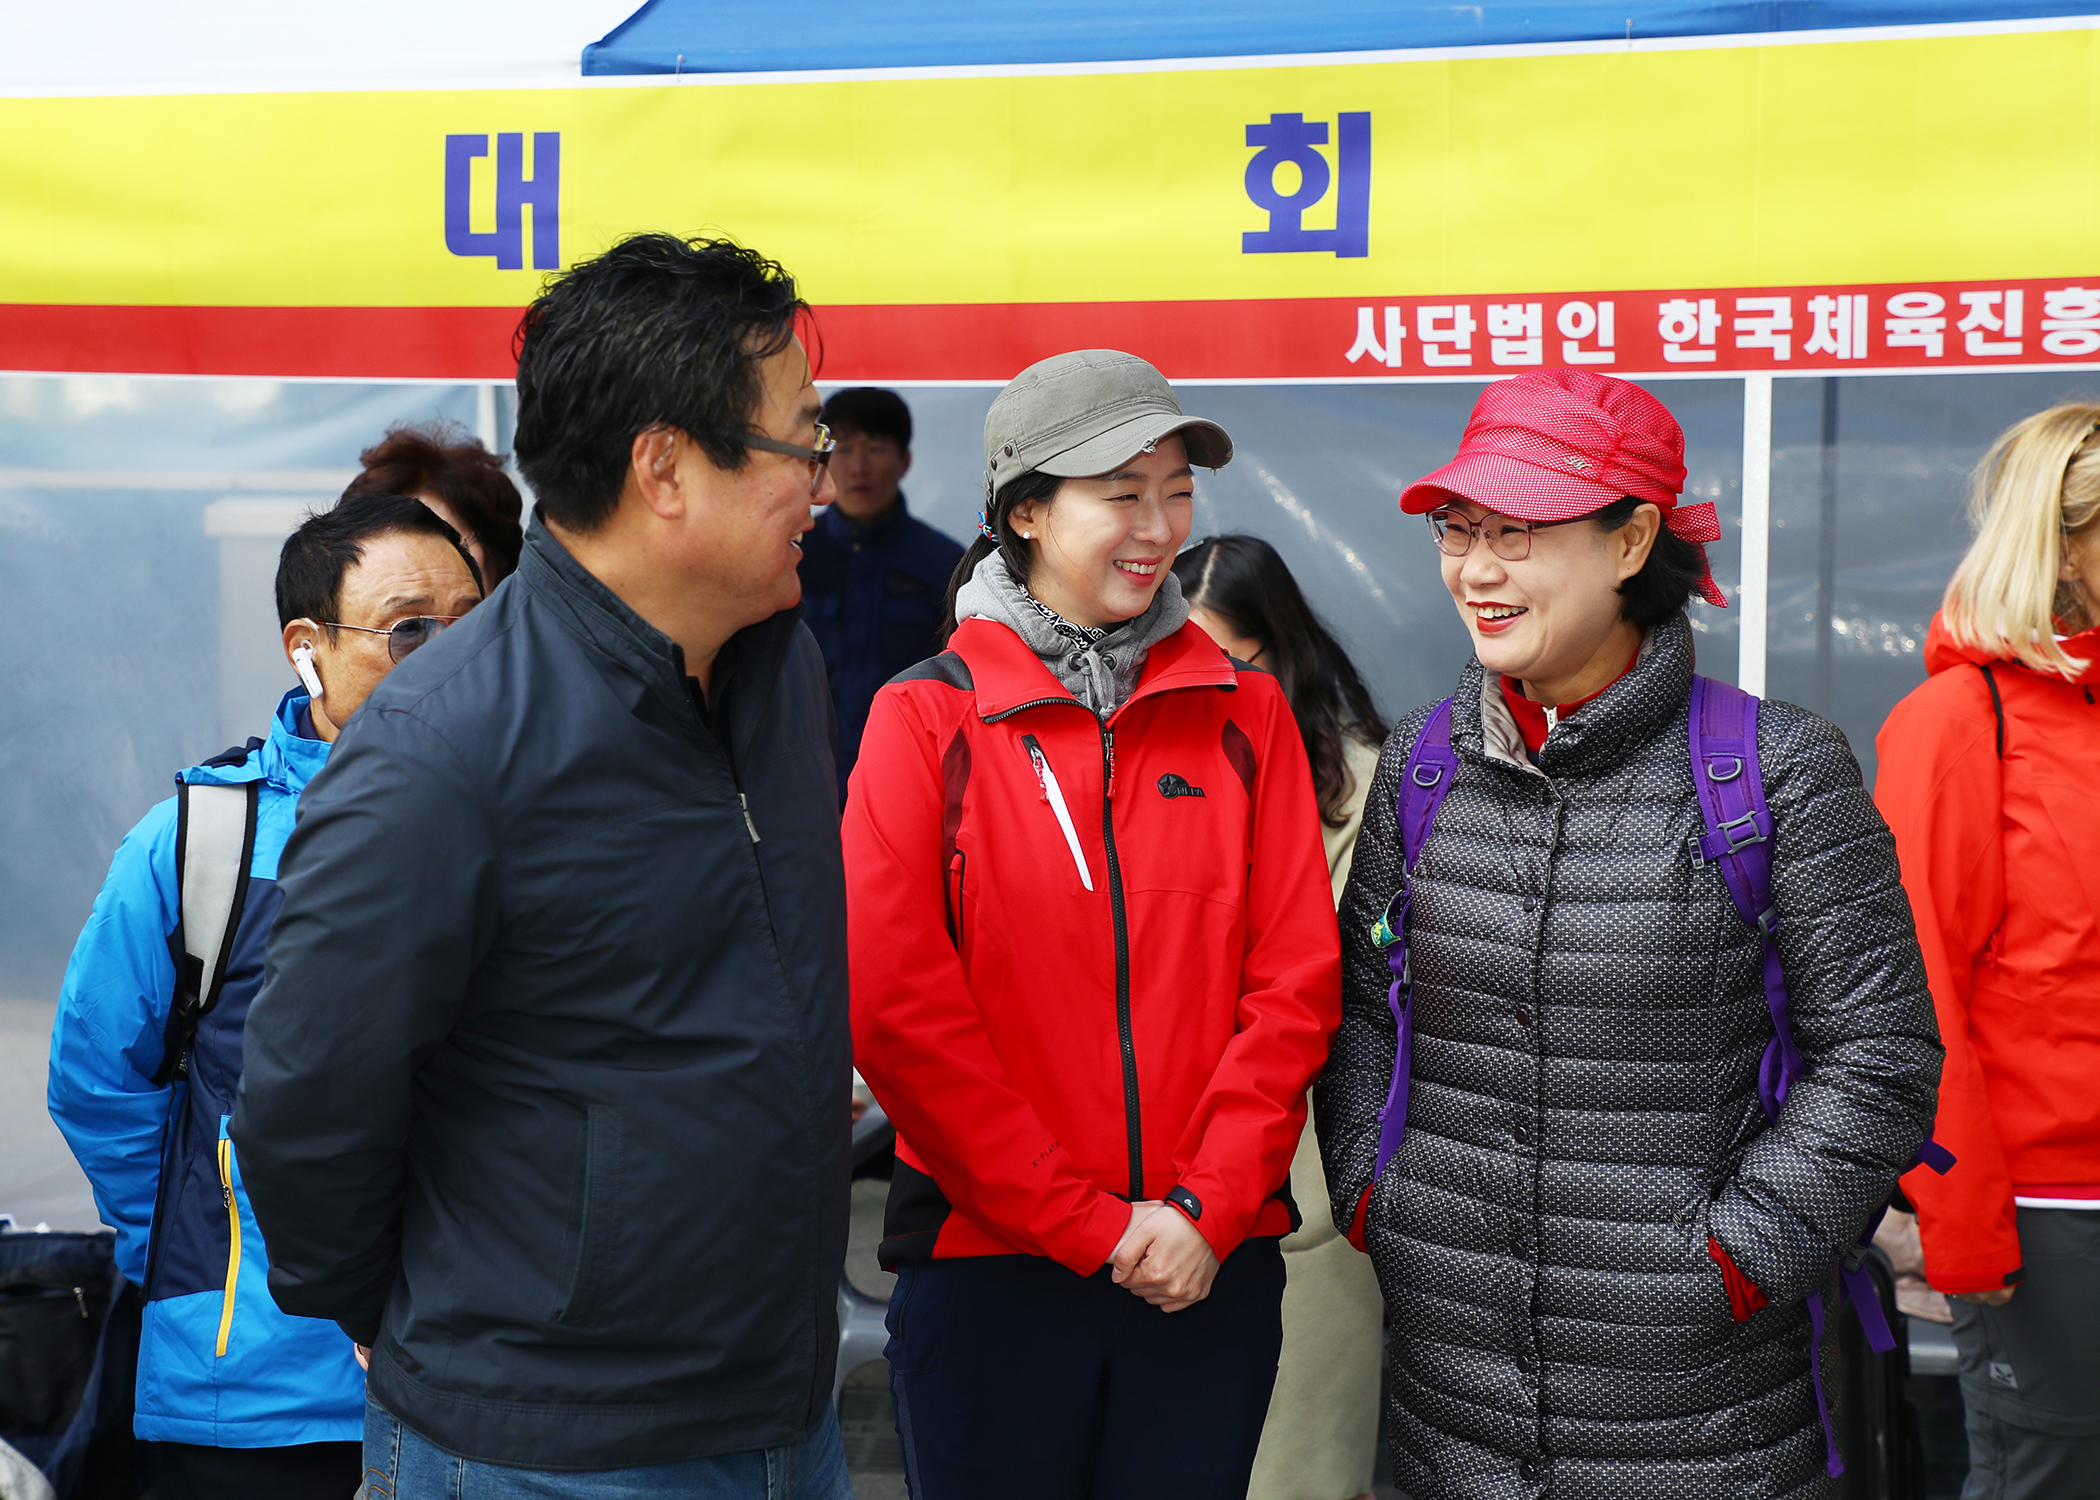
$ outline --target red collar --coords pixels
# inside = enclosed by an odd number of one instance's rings
[[[1072,695],[1028,645],[1012,629],[998,622],[980,617],[962,622],[948,644],[968,664],[976,692],[980,716],[988,719],[1042,699],[1072,699]],[[1122,708],[1154,693],[1189,687],[1235,688],[1237,671],[1211,638],[1191,621],[1149,648],[1137,684]]]
[[[1513,716],[1520,734],[1528,750],[1535,754],[1541,752],[1548,737],[1547,706],[1525,697],[1514,679],[1503,676],[1498,678],[1501,693]],[[1639,661],[1639,650],[1615,679],[1594,693],[1574,702],[1554,706],[1557,718],[1563,720],[1594,700],[1629,673]]]

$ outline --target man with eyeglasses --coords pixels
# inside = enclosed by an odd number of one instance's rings
[[[831,1396],[850,1169],[844,905],[828,688],[821,652],[799,619],[801,539],[831,494],[830,446],[796,322],[806,309],[786,271],[732,242],[631,238],[551,283],[522,322],[515,455],[538,503],[518,570],[488,602],[375,690],[310,795],[284,861],[284,897],[232,1132],[273,1254],[272,1289],[285,1309],[335,1321],[371,1354],[364,1457],[370,1492],[394,1497],[661,1494],[845,1500],[850,1494]]]
[[[66,974],[50,1051],[48,1106],[91,1182],[103,1220],[116,1229],[119,1268],[145,1295],[134,1431],[154,1445],[162,1500],[349,1500],[362,1482],[363,1378],[350,1340],[335,1326],[281,1312],[265,1290],[269,1261],[245,1195],[242,1166],[224,1132],[243,1064],[244,1020],[263,977],[265,943],[278,907],[278,861],[302,792],[361,703],[400,660],[481,601],[478,577],[454,530],[416,499],[361,494],[305,521],[283,545],[275,586],[288,666],[304,683],[283,697],[267,735],[179,773],[180,795],[155,806],[123,842]],[[213,974],[187,972],[189,953],[223,952]],[[216,845],[197,834],[223,805]]]

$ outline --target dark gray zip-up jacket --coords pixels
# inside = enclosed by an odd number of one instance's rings
[[[1553,731],[1534,769],[1494,678],[1471,663],[1455,694],[1451,734],[1460,765],[1418,865],[1408,939],[1415,989],[1412,1085],[1405,1139],[1370,1195],[1364,1233],[1390,1310],[1394,1477],[1415,1500],[1551,1495],[1626,1500],[1833,1494],[1810,1376],[1807,1293],[1831,1281],[1836,1261],[1912,1159],[1933,1117],[1941,1048],[1894,846],[1838,730],[1797,707],[1765,701],[1757,738],[1772,817],[1778,940],[1806,1070],[1769,1126],[1757,1100],[1756,1067],[1772,1031],[1761,980],[1761,943],[1732,907],[1717,868],[1693,862],[1701,824],[1686,741],[1693,639],[1681,615],[1654,631],[1635,670]],[[1403,879],[1394,798],[1425,707],[1398,725],[1380,758],[1341,911],[1346,1011],[1315,1105],[1337,1224],[1349,1225],[1371,1174],[1395,1046],[1387,963],[1370,930]],[[1772,1303],[1738,1325],[1707,1243],[1711,1234]]]
[[[720,742],[698,714],[680,653],[535,526],[518,572],[483,605],[392,673],[359,711],[307,792],[284,857],[266,981],[247,1022],[245,1074],[233,1132],[284,1310],[334,1320],[373,1349],[371,1396],[452,1454],[527,1467],[610,1470],[790,1443],[814,1425],[830,1395],[849,1180],[849,1050],[843,896],[828,685],[819,649],[791,610],[734,637],[714,671]]]

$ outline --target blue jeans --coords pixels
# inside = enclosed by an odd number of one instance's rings
[[[525,1469],[454,1457],[414,1432],[379,1405],[368,1401],[364,1441],[366,1500],[630,1500],[674,1496],[682,1500],[853,1500],[836,1415],[828,1410],[819,1425],[798,1443],[648,1467],[586,1472]]]

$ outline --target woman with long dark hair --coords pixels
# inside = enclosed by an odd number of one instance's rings
[[[878,692],[853,774],[843,828],[856,1063],[899,1133],[880,1259],[899,1273],[889,1312],[891,1386],[914,1500],[1237,1500],[1244,1495],[1277,1366],[1285,1275],[1277,1243],[1296,1223],[1287,1173],[1339,1008],[1339,956],[1302,740],[1275,679],[1230,661],[1189,618],[1170,565],[1192,525],[1193,466],[1221,467],[1232,446],[1217,424],[1184,414],[1164,377],[1132,355],[1096,350],[1058,356],[1023,371],[994,402],[986,421],[986,512],[956,577],[948,649]]]
[[[1182,553],[1172,566],[1193,619],[1229,654],[1272,673],[1282,686],[1304,741],[1322,821],[1336,900],[1344,885],[1363,802],[1387,729],[1348,653],[1306,601],[1283,559],[1266,540],[1233,532],[1200,542]]]
[[[1291,1165],[1292,1192],[1306,1206],[1304,1226],[1281,1241],[1286,1271],[1283,1350],[1249,1492],[1250,1500],[1351,1500],[1368,1492],[1375,1453],[1382,1319],[1380,1292],[1369,1260],[1343,1239],[1325,1208],[1326,1185],[1315,1134],[1307,1128]],[[1268,542],[1248,534],[1225,534],[1184,550],[1173,569],[1194,620],[1230,655],[1273,673],[1285,693],[1305,745],[1318,804],[1334,899],[1340,900],[1386,727],[1347,652],[1309,605],[1281,556]]]

